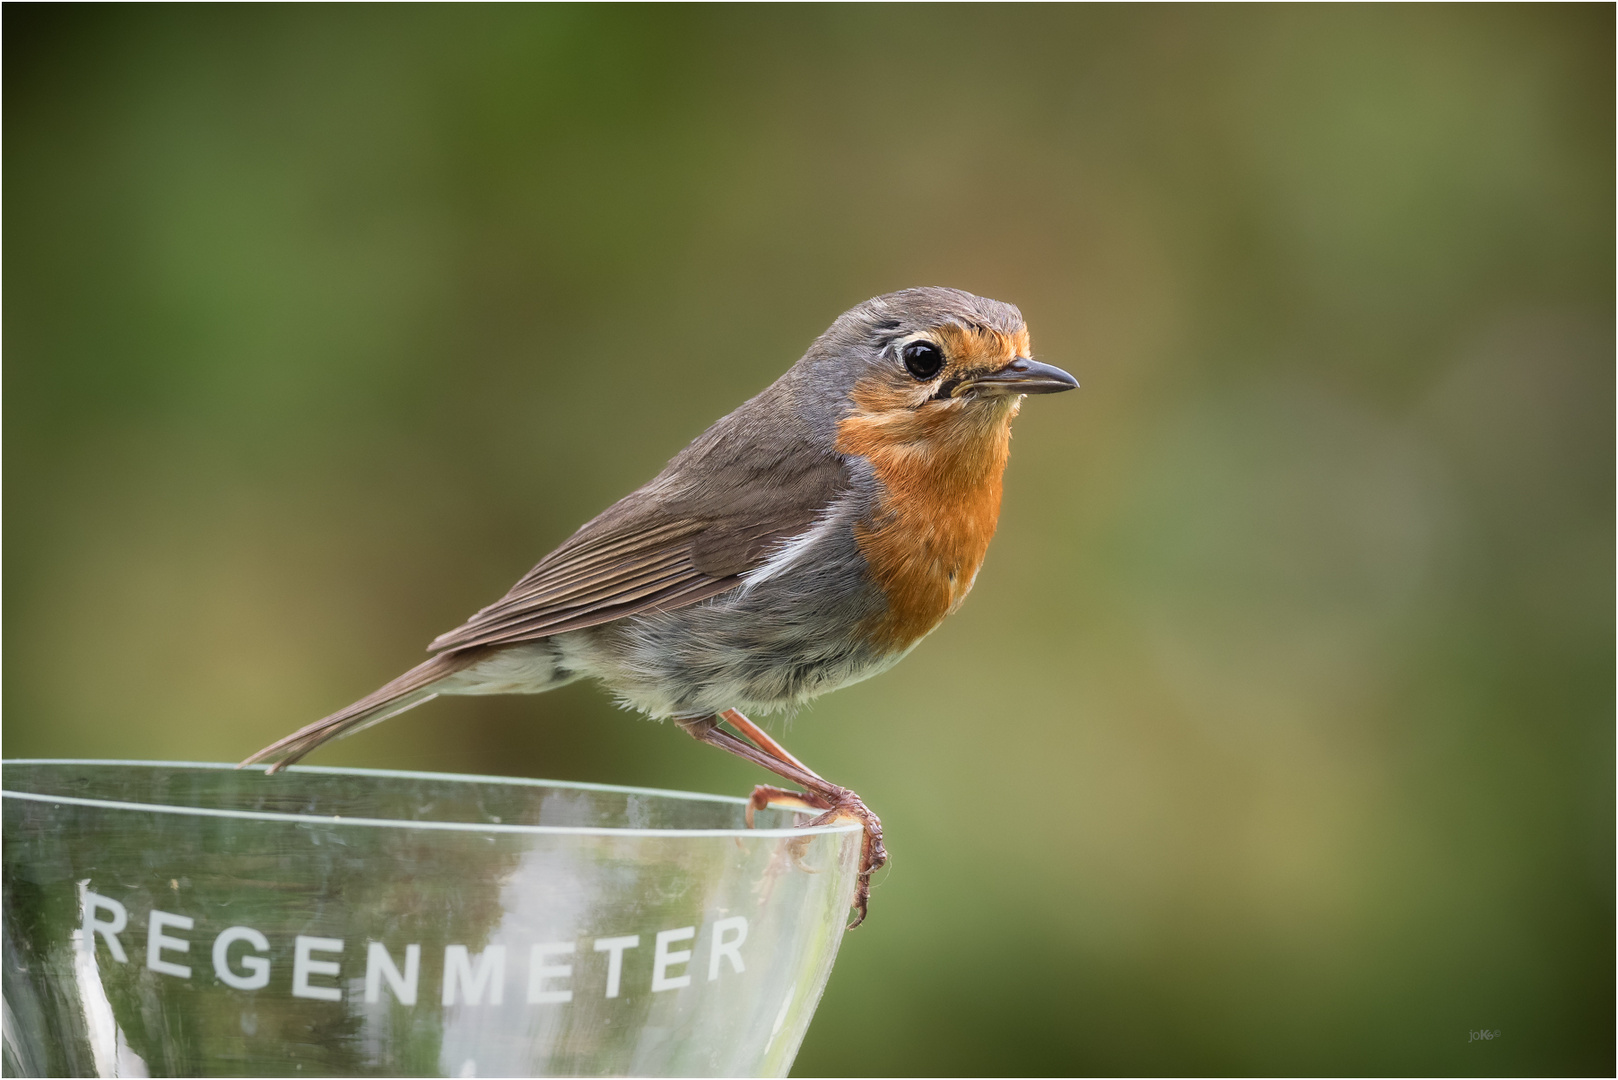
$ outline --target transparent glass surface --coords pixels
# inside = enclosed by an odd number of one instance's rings
[[[4,764],[4,1069],[8,1075],[786,1075],[821,995],[848,917],[861,836],[857,824],[799,828],[806,815],[768,809],[746,829],[742,800],[644,789],[447,775],[298,767],[276,776],[208,764],[16,760]]]

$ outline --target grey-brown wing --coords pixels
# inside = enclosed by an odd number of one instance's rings
[[[510,644],[601,624],[638,613],[681,608],[740,586],[744,572],[763,563],[778,542],[803,532],[836,495],[843,471],[836,457],[807,454],[787,468],[778,460],[762,474],[752,465],[718,470],[696,494],[671,495],[655,481],[601,514],[533,568],[503,598],[431,643],[432,651],[447,651]]]

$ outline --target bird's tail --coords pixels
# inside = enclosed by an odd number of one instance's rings
[[[433,685],[467,667],[476,657],[464,654],[441,654],[426,661],[342,710],[314,722],[271,744],[241,762],[238,768],[271,761],[267,772],[274,773],[297,761],[323,743],[350,735],[401,713],[437,696]]]

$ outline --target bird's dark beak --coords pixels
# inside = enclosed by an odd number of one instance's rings
[[[1019,357],[998,371],[964,381],[955,388],[952,396],[959,396],[969,391],[986,396],[996,395],[1051,394],[1078,388],[1079,384],[1074,377],[1062,369],[1024,357]]]

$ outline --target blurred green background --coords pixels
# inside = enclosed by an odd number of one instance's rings
[[[1300,8],[7,7],[4,14],[5,754],[232,760],[376,687],[718,417],[774,379],[839,312],[875,293],[943,283],[1019,304],[1041,357],[1076,372],[1082,392],[1030,402],[1018,424],[1000,531],[969,604],[898,668],[771,726],[823,773],[860,791],[885,820],[895,861],[878,880],[869,926],[848,937],[798,1073],[1608,1073],[1614,1069],[1614,12],[1612,6]],[[744,793],[760,774],[577,685],[541,698],[440,700],[316,756],[316,762],[515,774]]]

